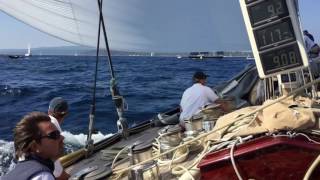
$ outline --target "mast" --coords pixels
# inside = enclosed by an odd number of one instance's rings
[[[31,53],[31,48],[29,43],[28,45],[28,52],[29,56]]]

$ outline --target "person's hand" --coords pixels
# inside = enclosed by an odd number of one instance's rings
[[[61,175],[60,176],[55,179],[57,180],[68,180],[70,177],[70,175],[64,171],[63,171]]]

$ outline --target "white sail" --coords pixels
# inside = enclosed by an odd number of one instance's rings
[[[118,50],[159,52],[179,52],[202,51],[227,50],[249,50],[250,48],[248,39],[241,14],[238,0],[202,0],[198,1],[194,0],[103,0],[103,11],[109,40],[111,49]],[[92,46],[96,46],[98,27],[98,6],[96,0],[0,0],[0,9],[6,13],[39,30],[64,40],[77,44]]]
[[[26,55],[25,53],[25,57],[27,57],[31,56],[31,46],[32,45],[28,44],[28,49]]]

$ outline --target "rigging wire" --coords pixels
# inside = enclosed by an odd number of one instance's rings
[[[104,24],[104,19],[102,11],[102,1],[104,0],[97,0],[99,9],[99,15],[100,13],[99,20],[100,18],[99,25],[100,27],[100,23],[101,23],[103,31],[105,44],[106,46],[108,61],[111,75],[112,79],[115,79],[115,75],[112,62],[110,49],[109,46],[108,39],[106,31],[105,22]]]
[[[98,3],[99,13],[100,14],[99,19],[100,19],[99,24],[101,23],[102,28],[103,32],[104,38],[107,54],[109,65],[111,77],[110,84],[110,90],[112,97],[113,100],[116,107],[118,116],[119,118],[117,121],[118,132],[121,133],[124,138],[127,138],[129,134],[128,130],[128,126],[126,118],[125,119],[123,115],[124,109],[124,104],[125,100],[124,100],[123,96],[120,95],[119,89],[117,86],[115,75],[112,62],[110,49],[109,47],[106,29],[104,21],[104,19],[102,11],[102,1],[104,0],[97,0]]]
[[[89,124],[87,140],[86,144],[87,154],[87,155],[92,153],[93,148],[93,142],[92,138],[94,119],[95,121],[96,103],[96,88],[98,73],[99,52],[100,47],[100,43],[101,25],[101,13],[99,17],[98,30],[98,34],[96,54],[96,60],[94,78],[93,88],[92,99],[92,104],[90,105]],[[101,3],[98,3],[102,5],[102,0],[97,0]]]

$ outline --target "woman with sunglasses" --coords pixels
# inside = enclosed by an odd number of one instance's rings
[[[53,174],[54,165],[54,161],[62,155],[63,151],[63,141],[64,137],[60,135],[60,131],[56,127],[51,121],[49,116],[44,113],[38,112],[33,112],[23,117],[20,122],[19,121],[14,130],[14,137],[15,157],[18,162],[13,170],[6,175],[2,177],[1,176],[2,180],[17,180],[15,179],[24,180],[30,179],[33,180],[54,180],[55,178]]]

